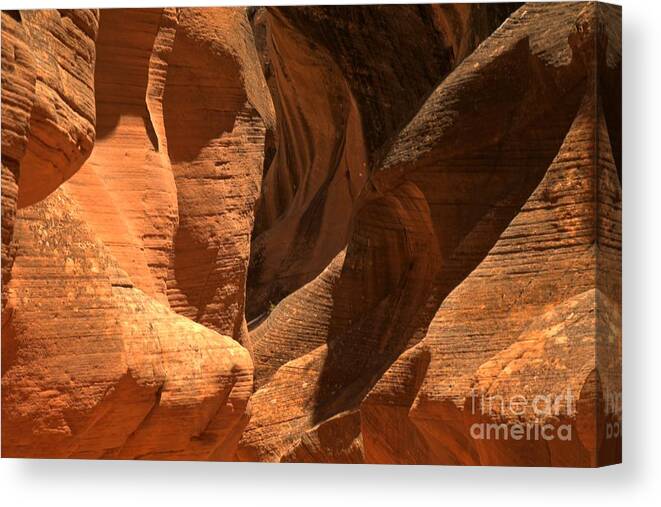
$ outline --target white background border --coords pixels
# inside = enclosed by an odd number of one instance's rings
[[[222,463],[81,461],[67,460],[0,460],[0,505],[90,506],[151,505],[187,507],[242,505],[370,506],[397,505],[405,507],[423,505],[525,505],[563,507],[577,505],[624,506],[657,503],[661,497],[660,449],[661,361],[660,291],[661,239],[661,185],[659,154],[661,147],[660,111],[661,77],[661,2],[646,0],[620,0],[624,10],[624,84],[623,109],[624,251],[624,465],[593,470],[533,468],[370,466]],[[320,1],[256,2],[193,0],[88,0],[82,1],[0,0],[1,9],[54,7],[123,7],[177,5],[311,4]],[[352,3],[330,0],[324,3]],[[393,3],[364,1],[360,3]]]

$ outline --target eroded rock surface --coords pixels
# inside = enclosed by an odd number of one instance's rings
[[[317,279],[287,297],[255,332],[258,362],[279,364],[284,354],[306,352],[281,366],[274,375],[262,364],[257,372],[267,378],[253,397],[254,416],[242,438],[238,453],[241,459],[302,460],[319,452],[323,422],[332,420],[335,433],[346,422],[335,449],[324,452],[328,460],[351,461],[342,451],[356,433],[345,414],[360,411],[362,458],[370,462],[473,464],[549,464],[587,466],[617,460],[618,439],[603,443],[596,429],[606,427],[597,402],[619,394],[618,360],[620,339],[618,321],[619,190],[601,91],[595,96],[595,82],[606,68],[616,76],[619,57],[618,13],[590,3],[522,6],[442,80],[381,156],[354,205],[350,233],[343,262],[336,259]],[[566,446],[546,443],[476,442],[469,432],[473,421],[465,415],[465,399],[473,391],[497,396],[556,396],[570,388],[578,405],[553,416],[574,427],[573,441]],[[501,368],[517,380],[495,381]],[[460,392],[456,399],[435,392]],[[598,369],[599,357],[611,362]],[[599,265],[602,282],[594,277]]]
[[[2,319],[3,455],[94,458],[251,460],[293,462],[596,466],[621,460],[621,16],[619,8],[592,3],[458,4],[399,6],[137,9],[3,12],[2,53]]]
[[[611,242],[620,224],[619,186],[603,123],[593,124],[594,101],[585,100],[546,176],[480,265],[443,301],[422,341],[399,358],[361,404],[362,428],[368,462],[415,462],[424,463],[595,466],[600,455],[607,462],[614,459],[617,441],[604,442],[601,430],[606,424],[594,402],[622,392],[618,366],[600,363],[599,357],[618,358],[620,353],[620,311],[611,299],[619,297],[619,287],[603,292],[595,276],[598,259],[613,254]],[[553,424],[556,429],[568,424],[574,433],[569,441],[524,438],[520,441],[480,437],[480,432],[490,423]],[[594,205],[596,196],[608,206],[608,225],[602,229],[595,220]],[[596,150],[602,153],[599,181],[594,176]],[[594,143],[597,127],[601,138],[597,148]],[[611,271],[613,281],[620,275]]]
[[[82,220],[83,214],[64,188],[59,190],[42,202],[19,211],[15,233],[20,243],[8,288],[11,317],[3,330],[3,456],[114,458],[201,459],[228,457],[226,447],[232,448],[247,419],[246,406],[252,383],[252,365],[248,352],[235,341],[179,315],[138,289],[90,228]]]
[[[313,279],[347,245],[353,213],[359,196],[374,168],[380,153],[387,148],[396,134],[414,115],[434,87],[504,20],[515,7],[508,5],[455,5],[394,6],[355,6],[342,9],[331,7],[271,8],[258,14],[253,22],[264,35],[265,70],[276,107],[276,152],[264,176],[263,189],[257,211],[248,284],[248,318],[257,318],[285,296]]]
[[[12,242],[14,219],[17,207],[24,207],[46,196],[77,171],[92,149],[95,118],[93,80],[95,53],[94,41],[98,28],[98,12],[94,10],[35,10],[31,11],[2,11],[2,22],[2,258],[3,308],[5,304],[5,286],[9,279],[13,258]]]
[[[245,284],[254,204],[260,189],[265,133],[264,118],[272,118],[272,107],[259,64],[248,21],[244,9],[111,9],[88,15],[82,10],[62,14],[62,24],[94,20],[87,61],[63,52],[64,65],[88,61],[87,73],[40,68],[39,60],[56,61],[49,52],[59,48],[43,38],[55,23],[55,12],[37,11],[9,18],[7,40],[18,48],[3,54],[3,66],[15,71],[22,80],[3,75],[3,95],[12,106],[18,85],[30,89],[30,70],[56,92],[34,89],[34,104],[24,103],[2,127],[8,131],[8,177],[19,160],[18,207],[13,244],[18,259],[2,284],[8,307],[3,312],[3,454],[14,456],[89,457],[170,459],[229,459],[248,419],[253,370],[248,337],[244,320]],[[67,156],[56,144],[58,184],[36,173],[48,164],[36,163],[30,147],[42,145],[49,134],[57,143],[72,137],[79,157]],[[89,116],[34,120],[37,106],[52,96],[74,104],[73,112],[92,110]],[[3,257],[12,215],[3,209]],[[32,67],[20,60],[23,40],[35,63]],[[88,77],[87,96],[78,90],[84,77]],[[57,31],[60,40],[78,42],[72,27],[71,40]],[[23,124],[31,106],[31,124]],[[20,135],[28,139],[23,153]],[[88,127],[83,138],[78,124]],[[24,186],[30,198],[22,199]]]

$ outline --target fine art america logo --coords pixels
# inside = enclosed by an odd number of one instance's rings
[[[569,387],[565,393],[554,395],[546,395],[538,394],[531,398],[523,395],[514,395],[508,399],[499,395],[487,395],[473,390],[470,397],[470,410],[473,415],[492,416],[496,414],[521,418],[532,415],[532,421],[511,423],[495,422],[475,422],[470,429],[470,434],[473,439],[480,440],[543,440],[548,441],[555,440],[568,441],[572,440],[572,425],[567,423],[555,425],[547,422],[555,418],[556,422],[561,415],[566,419],[572,419],[576,413],[576,399]],[[606,415],[621,415],[621,394],[606,393],[604,411]],[[619,421],[608,421],[606,429],[606,438],[618,438],[621,430]]]

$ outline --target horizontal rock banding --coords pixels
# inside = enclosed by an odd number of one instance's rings
[[[4,456],[142,459],[190,459],[288,462],[593,466],[621,460],[621,14],[619,8],[592,3],[464,4],[338,7],[194,8],[10,11],[2,13],[2,431]]]
[[[26,69],[11,61],[21,50],[3,56],[3,65],[18,74],[17,80],[3,80],[3,94],[11,104],[14,85],[30,86],[31,69],[39,82],[51,85],[59,94],[40,93],[41,102],[55,96],[70,103],[71,119],[54,118],[52,133],[39,118],[31,120],[27,128],[17,121],[5,125],[27,138],[25,150],[8,135],[8,170],[20,163],[18,215],[13,239],[3,232],[3,257],[13,247],[19,259],[3,283],[3,393],[3,454],[17,456],[177,459],[229,459],[248,419],[253,370],[250,353],[237,342],[249,345],[243,309],[252,209],[259,189],[265,130],[258,109],[269,115],[270,102],[258,64],[248,22],[244,10],[137,9],[58,13],[35,11],[7,23],[34,47],[33,68],[20,59]],[[86,89],[77,81],[54,79],[50,67],[38,67],[51,47],[44,38],[49,30],[65,41],[56,22],[59,15],[63,26],[73,23],[93,43],[87,60],[89,67],[75,78],[88,78]],[[63,128],[71,135],[90,134],[82,140],[72,139],[80,154],[48,162],[58,170],[58,189],[49,197],[51,179],[36,177],[37,166],[29,148],[43,144],[40,139],[52,134],[57,141]],[[186,260],[192,245],[194,252],[211,252],[202,262]],[[200,233],[199,241],[182,245],[177,239]],[[221,185],[212,192],[195,192],[215,180]],[[3,211],[3,227],[11,227],[11,213]],[[63,66],[71,66],[70,53],[62,52]],[[217,130],[216,120],[227,117],[226,128]],[[44,184],[38,196],[31,188],[38,180]],[[207,117],[206,107],[216,108],[215,116]],[[77,43],[78,32],[73,29],[71,43]],[[20,200],[23,187],[31,199]],[[198,294],[184,294],[182,286]],[[228,34],[220,41],[215,32]],[[218,192],[226,198],[209,198]]]

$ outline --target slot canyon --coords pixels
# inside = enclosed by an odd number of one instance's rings
[[[613,5],[567,3],[36,10],[2,11],[2,457],[592,467],[621,461],[619,394],[621,390],[621,10]],[[514,428],[552,426],[555,438],[517,438]],[[476,433],[482,428],[504,430],[499,439]]]

